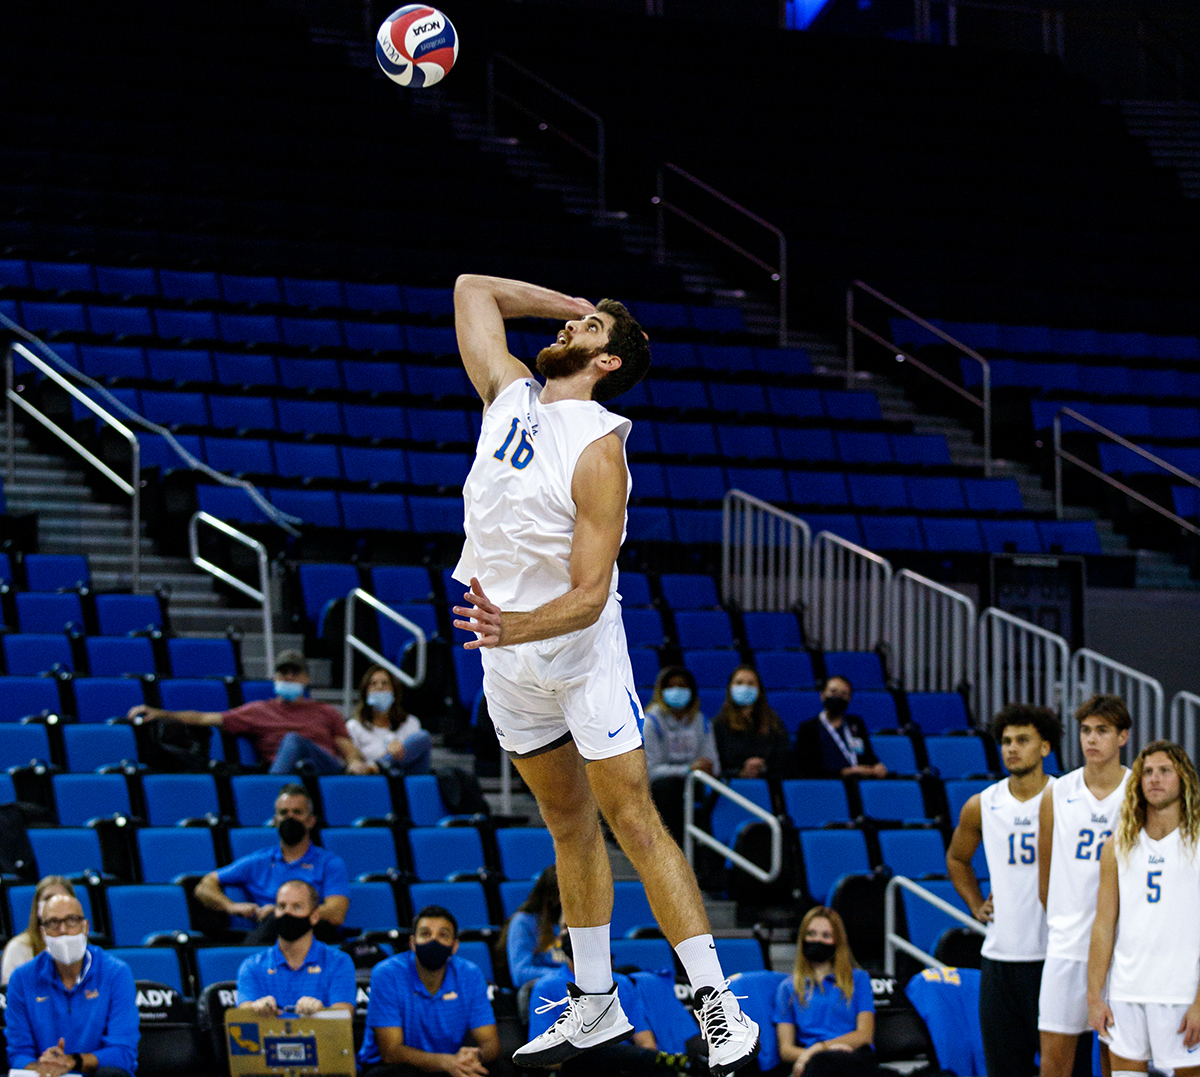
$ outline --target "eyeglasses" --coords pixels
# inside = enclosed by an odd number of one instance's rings
[[[85,922],[85,917],[76,915],[65,917],[40,920],[39,922],[44,932],[55,935],[65,932],[75,933]]]

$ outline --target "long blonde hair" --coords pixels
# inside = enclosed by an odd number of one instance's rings
[[[54,887],[72,897],[77,897],[73,884],[62,875],[49,875],[44,877],[37,883],[31,903],[28,925],[23,933],[29,942],[33,955],[37,957],[45,948],[44,937],[40,927],[40,909],[47,899],[46,892]]]
[[[824,986],[817,980],[813,966],[803,954],[803,943],[812,921],[817,918],[824,918],[829,922],[835,939],[834,978],[836,985],[848,1002],[852,999],[854,991],[853,972],[858,966],[851,951],[843,921],[835,910],[822,906],[812,907],[805,915],[798,930],[796,958],[793,973],[793,984],[798,998],[806,1002],[810,999],[814,990]]]
[[[1146,758],[1155,753],[1167,754],[1180,780],[1180,830],[1186,846],[1194,852],[1200,837],[1200,785],[1195,768],[1182,747],[1170,741],[1155,741],[1143,748],[1134,760],[1126,786],[1121,813],[1116,832],[1116,850],[1118,855],[1127,858],[1137,842],[1146,820],[1147,803],[1142,786]]]

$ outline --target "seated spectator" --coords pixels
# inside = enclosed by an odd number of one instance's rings
[[[560,1069],[561,1074],[582,1077],[604,1074],[620,1077],[678,1072],[687,1056],[666,1056],[660,1054],[637,989],[627,975],[613,973],[621,1008],[633,1029],[631,1042],[617,1042],[596,1047],[563,1063]],[[566,963],[540,977],[533,985],[529,1017],[529,1039],[533,1039],[550,1029],[566,1009],[568,998],[568,985],[573,986],[574,969],[569,932],[563,931],[562,945]]]
[[[512,915],[501,933],[501,943],[507,958],[510,978],[514,987],[518,989],[562,964],[565,959],[559,941],[559,923],[562,911],[558,889],[556,867],[552,864],[543,871],[526,899]]]
[[[826,679],[822,694],[823,711],[798,727],[795,744],[796,767],[803,777],[815,778],[849,776],[876,778],[887,776],[888,770],[875,756],[865,724],[860,717],[847,713],[854,691],[849,680],[838,675]]]
[[[77,897],[57,894],[44,901],[38,914],[46,946],[42,953],[14,971],[8,987],[5,1017],[9,1068],[34,1070],[44,1077],[58,1077],[71,1071],[94,1077],[130,1077],[136,1072],[139,1037],[139,1016],[134,978],[128,965],[88,942],[88,923]]]
[[[45,950],[45,941],[39,922],[40,908],[51,896],[62,895],[75,897],[74,886],[61,875],[50,875],[42,878],[37,885],[31,902],[28,924],[25,930],[16,935],[5,945],[0,963],[0,986],[7,985],[15,969],[31,960]]]
[[[700,770],[711,775],[716,775],[718,754],[712,725],[700,709],[698,691],[694,676],[684,666],[665,667],[658,675],[650,704],[645,708],[644,746],[653,800],[669,829],[677,841],[682,841],[684,782],[689,771]]]
[[[776,994],[773,1014],[781,1060],[790,1065],[793,1077],[831,1075],[839,1077],[867,1077],[877,1072],[872,1045],[874,1033],[874,1002],[870,976],[855,963],[839,913],[818,905],[805,914],[798,933],[798,948],[792,979],[782,982]]]
[[[275,803],[274,823],[279,833],[280,845],[255,851],[203,877],[194,889],[195,897],[209,908],[235,916],[242,916],[257,925],[245,938],[244,945],[266,945],[275,941],[277,916],[274,901],[280,886],[288,880],[299,880],[311,884],[318,894],[316,936],[324,942],[337,943],[349,906],[349,882],[347,869],[341,857],[312,843],[310,835],[316,823],[312,801],[302,785],[291,783],[283,786]],[[235,901],[226,895],[222,887],[238,886],[247,893],[249,901]]]
[[[377,768],[365,760],[349,735],[344,718],[334,706],[305,698],[304,694],[309,681],[306,660],[299,651],[289,650],[281,653],[275,662],[274,699],[248,702],[227,712],[169,711],[143,704],[132,707],[127,714],[128,718],[144,717],[149,720],[170,719],[192,725],[217,727],[232,735],[245,735],[251,738],[260,757],[269,764],[271,774],[291,774],[299,768],[317,775],[377,773]]]
[[[373,966],[365,1036],[358,1057],[363,1077],[411,1077],[427,1073],[447,1073],[459,1077],[484,1077],[487,1065],[499,1056],[500,1042],[484,976],[475,964],[457,956],[458,930],[454,916],[441,906],[428,906],[416,914],[409,949]]]
[[[416,717],[406,711],[402,704],[402,686],[392,673],[379,665],[372,665],[365,673],[359,687],[359,703],[352,718],[347,724],[350,737],[364,758],[380,770],[400,775],[428,773],[432,740]]]
[[[356,983],[353,963],[347,954],[315,939],[314,928],[318,922],[319,895],[310,883],[292,879],[279,887],[274,902],[278,941],[269,949],[246,959],[239,968],[237,983],[239,1004],[263,1016],[276,1016],[285,1009],[305,1017],[323,1009],[343,1009],[353,1013],[356,1002]]]
[[[713,723],[722,774],[727,778],[789,777],[791,763],[787,733],[775,712],[768,704],[764,690],[756,670],[749,665],[741,665],[734,670],[727,685],[726,698]]]

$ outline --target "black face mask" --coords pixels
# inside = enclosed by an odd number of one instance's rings
[[[825,697],[823,701],[825,712],[831,717],[839,717],[845,714],[849,705],[849,701],[843,697],[837,696]]]
[[[276,916],[274,923],[279,937],[285,941],[294,942],[307,933],[313,930],[313,926],[308,917],[303,917],[290,914]]]
[[[452,948],[436,940],[431,940],[415,945],[414,950],[417,961],[426,969],[430,971],[438,971],[446,965],[452,953]]]
[[[818,965],[830,962],[834,959],[836,951],[836,944],[816,941],[805,940],[802,944],[801,949],[804,956],[811,964]]]
[[[287,817],[280,822],[277,828],[281,842],[285,845],[293,846],[298,844],[308,836],[308,831],[305,825],[300,820],[293,817]]]

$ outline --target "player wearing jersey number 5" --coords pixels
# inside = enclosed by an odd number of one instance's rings
[[[630,480],[623,447],[631,424],[599,404],[638,383],[650,365],[645,334],[621,304],[606,299],[597,305],[523,282],[464,275],[455,286],[456,331],[464,365],[485,406],[475,461],[464,486],[466,542],[453,578],[470,587],[454,625],[477,633],[465,647],[481,651],[488,708],[499,739],[534,795],[554,841],[561,900],[573,947],[576,977],[566,1011],[552,1027],[515,1053],[514,1061],[523,1066],[554,1066],[588,1048],[626,1038],[633,1032],[615,994],[608,944],[613,895],[608,855],[598,820],[600,811],[642,878],[652,910],[690,977],[713,1074],[721,1077],[749,1061],[758,1049],[758,1027],[743,1015],[721,972],[696,880],[651,802],[641,731],[643,716],[637,698],[620,614],[615,563],[623,539]],[[545,387],[508,350],[503,320],[526,317],[566,318],[553,343],[536,357]]]
[[[1015,703],[998,712],[990,726],[1010,776],[969,799],[963,808],[946,856],[950,879],[976,919],[988,926],[982,949],[979,1013],[988,1077],[1027,1077],[1036,1072],[1035,1057],[1039,1051],[1038,1000],[1047,935],[1045,912],[1039,900],[1037,853],[1040,804],[1055,781],[1044,773],[1043,762],[1061,735],[1061,725],[1050,709]],[[992,894],[984,901],[971,862],[981,841],[984,847]]]
[[[1087,960],[1099,882],[1101,853],[1116,831],[1129,772],[1120,762],[1120,751],[1127,741],[1132,722],[1124,701],[1113,695],[1096,695],[1084,702],[1075,713],[1085,765],[1059,778],[1041,802],[1038,845],[1039,893],[1047,912],[1048,937],[1039,998],[1039,1019],[1042,1077],[1066,1077],[1071,1072],[1091,1074],[1091,1036],[1081,1041],[1080,1034],[1090,1031],[1087,998]]]
[[[1185,1077],[1200,1075],[1200,917],[1196,916],[1200,905],[1200,790],[1195,769],[1182,748],[1171,742],[1159,741],[1147,745],[1134,761],[1115,838],[1106,845],[1101,857],[1097,911],[1091,934],[1088,968],[1088,1001],[1091,1026],[1109,1043],[1113,1077],[1146,1072],[1150,1061],[1157,1070]],[[1108,1000],[1103,996],[1108,977]]]

